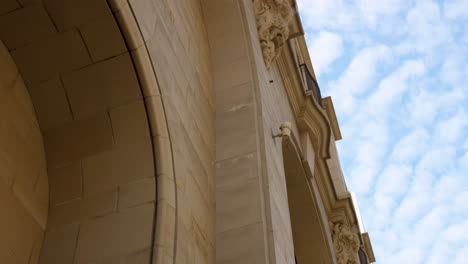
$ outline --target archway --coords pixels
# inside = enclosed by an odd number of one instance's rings
[[[0,5],[0,37],[17,66],[29,92],[44,144],[47,172],[42,175],[49,183],[49,206],[42,210],[48,217],[47,223],[43,220],[45,232],[42,244],[42,234],[32,241],[35,246],[23,245],[29,253],[19,252],[12,255],[24,254],[29,259],[25,262],[21,259],[0,260],[5,263],[61,263],[116,262],[120,261],[150,263],[154,256],[155,222],[156,214],[169,213],[156,210],[156,202],[163,192],[156,192],[156,175],[155,164],[167,167],[170,162],[170,146],[161,143],[155,135],[164,133],[165,116],[161,111],[161,102],[151,96],[158,93],[151,68],[143,63],[144,53],[132,44],[135,39],[142,36],[137,29],[129,33],[126,28],[129,17],[115,7],[125,1],[110,1],[112,8],[103,0],[20,0],[16,1],[3,1]],[[171,195],[171,187],[166,185],[165,195]],[[165,155],[163,163],[157,158],[161,152]],[[2,237],[0,241],[2,245],[8,242]],[[119,24],[114,17],[120,17]]]
[[[295,137],[290,130],[288,135],[283,134],[282,147],[287,190],[288,201],[296,260],[297,264],[313,263],[328,264],[335,263],[330,246],[330,241],[327,237],[325,230],[328,226],[323,220],[323,215],[325,213],[320,211],[317,199],[317,190],[313,186],[310,176],[305,172],[304,163]]]

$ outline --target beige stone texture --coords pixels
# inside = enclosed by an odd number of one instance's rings
[[[145,88],[146,103],[152,105],[148,116],[161,120],[160,115],[165,113],[168,122],[167,127],[169,134],[164,131],[166,124],[152,124],[152,135],[156,143],[155,149],[157,154],[172,149],[172,157],[162,156],[157,159],[158,183],[158,202],[156,236],[155,243],[158,245],[155,260],[163,262],[175,252],[176,263],[214,263],[215,204],[214,197],[214,159],[215,155],[214,118],[214,91],[212,87],[211,67],[209,57],[209,45],[204,23],[203,14],[198,0],[182,1],[148,1],[129,1],[129,7],[135,16],[142,38],[131,37],[128,43],[131,49],[136,49],[135,54],[141,56],[142,52],[141,46],[145,45],[149,55],[151,65],[157,77],[159,92]],[[118,11],[117,18],[125,16],[128,12],[127,6],[116,3],[115,7]],[[129,23],[123,28],[124,34],[132,36],[135,26]],[[176,252],[172,248],[172,238],[177,239]],[[169,188],[174,188],[175,183],[177,199]],[[173,163],[174,171],[167,165]],[[171,216],[179,216],[171,222]]]
[[[50,209],[48,227],[51,228],[59,227],[67,224],[78,223],[88,219],[105,215],[115,211],[117,202],[117,191],[109,191],[90,196],[68,203],[62,204]]]
[[[0,225],[0,263],[37,263],[38,253],[41,247],[47,219],[48,207],[48,182],[43,144],[32,103],[24,83],[5,45],[0,40],[0,179],[0,206],[1,210]]]
[[[261,122],[261,112],[258,106],[260,99],[258,91],[258,85],[251,73],[257,69],[251,63],[249,48],[245,27],[245,16],[242,1],[206,1],[205,6],[212,57],[214,81],[216,96],[216,170],[216,263],[270,263],[273,259],[269,232],[266,231],[271,228],[269,221],[268,196],[264,191],[266,186],[264,170],[264,156]]]
[[[123,53],[126,51],[126,47],[116,21],[113,16],[109,14],[108,16],[102,17],[85,24],[80,27],[80,31],[92,58],[94,62],[100,61]]]
[[[118,208],[121,210],[128,207],[131,207],[145,203],[152,202],[156,200],[155,178],[144,179],[139,181],[135,181],[130,183],[121,185],[119,191],[119,201]],[[170,189],[170,185],[165,187]]]
[[[55,24],[60,31],[63,31],[72,27],[81,25],[110,13],[106,0],[82,0],[78,1],[74,0],[43,0],[45,6]]]
[[[50,200],[50,206],[52,207],[81,198],[83,194],[83,188],[82,165],[79,161],[57,168],[53,168],[49,169]]]
[[[81,37],[77,30],[71,30],[54,36],[17,49],[12,52],[12,55],[25,80],[29,84],[34,84],[41,81],[46,81],[58,73],[64,73],[84,66],[90,64],[91,60]]]
[[[80,229],[75,259],[76,263],[88,263],[92,261],[99,260],[113,256],[124,256],[130,253],[148,248],[151,244],[153,224],[154,208],[154,204],[150,204],[128,209],[118,214],[113,214],[84,223]]]
[[[0,5],[0,15],[2,15],[6,13],[8,13],[15,10],[16,9],[20,8],[20,7],[19,3],[15,0],[4,0],[6,1],[2,1],[2,2]]]
[[[63,87],[61,79],[57,78],[53,78],[49,80],[36,85],[29,85],[29,91],[33,100],[35,112],[36,112],[38,120],[42,130],[45,131],[63,125],[68,122],[69,122],[73,119],[67,96]]]
[[[141,98],[141,92],[139,89],[138,81],[129,56],[128,54],[124,54],[89,66],[70,73],[63,76],[64,85],[70,100],[71,109],[76,118],[81,118],[127,103],[127,102]]]
[[[31,43],[51,36],[56,33],[56,30],[46,11],[43,7],[39,5],[27,7],[17,10],[16,12],[12,12],[0,17],[0,38],[2,39],[9,50],[13,50]]]
[[[47,157],[48,166],[55,167],[62,166],[70,162],[75,161],[95,153],[99,153],[111,149],[113,145],[112,127],[108,115],[103,113],[104,114],[99,114],[86,119],[79,120],[68,123],[61,127],[50,130],[44,133],[44,139]]]
[[[262,263],[266,263],[265,251],[263,237],[263,228],[261,223],[253,224],[240,228],[227,231],[219,234],[216,243],[217,252],[216,253],[216,263],[244,263],[249,264]]]
[[[147,109],[154,111],[151,127],[155,127],[155,120],[159,118],[157,126],[161,130],[160,122],[166,122],[162,106],[149,108],[152,100],[143,100],[142,89],[148,95],[159,95],[158,88],[149,58],[134,63],[135,57],[144,55],[141,50],[129,53],[120,27],[106,1],[48,0],[20,0],[14,4],[7,2],[0,4],[0,39],[5,41],[7,48],[1,49],[0,98],[0,115],[9,114],[10,118],[3,118],[5,133],[0,128],[0,155],[1,187],[10,191],[1,193],[12,197],[2,199],[15,211],[12,216],[21,220],[17,226],[23,228],[15,243],[3,246],[0,262],[15,263],[149,263],[153,255],[153,230],[155,226],[156,177],[154,152],[160,144],[153,146],[153,135],[164,135],[166,141],[169,133],[151,133]],[[4,239],[0,237],[2,245],[12,236],[13,228]],[[46,221],[49,195],[51,200],[48,221]],[[43,245],[42,238],[45,227],[47,229]],[[32,166],[17,166],[18,162]],[[20,72],[24,78],[24,84],[19,77]],[[174,197],[170,202],[175,207]]]
[[[117,147],[110,151],[101,153],[83,160],[83,167],[84,189],[85,194],[96,193],[105,190],[116,188],[119,184],[123,184],[138,180],[155,176],[153,161],[153,154],[151,145],[147,144],[141,144],[139,145],[131,145],[123,147]]]
[[[44,240],[44,246],[41,253],[42,253],[39,264],[56,264],[73,263],[77,240],[80,228],[78,224],[72,224],[57,228],[53,229],[46,232]]]

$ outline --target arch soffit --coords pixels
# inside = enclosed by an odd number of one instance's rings
[[[336,260],[334,256],[334,251],[330,231],[328,227],[328,218],[326,213],[320,206],[320,194],[317,193],[317,187],[312,177],[312,173],[307,161],[301,151],[299,143],[289,124],[287,122],[281,126],[281,132],[283,155],[283,159],[285,163],[287,162],[295,168],[295,171],[303,171],[296,177],[304,177],[306,182],[305,187],[310,191],[306,192],[311,198],[305,197],[300,198],[305,201],[309,199],[313,202],[314,208],[309,208],[310,203],[304,203],[308,208],[302,208],[300,211],[314,213],[310,210],[316,209],[314,210],[317,214],[317,219],[325,243],[325,247],[327,251],[325,255],[331,263],[336,263]]]

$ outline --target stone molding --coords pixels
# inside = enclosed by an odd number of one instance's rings
[[[169,134],[168,123],[166,115],[164,103],[162,99],[160,87],[158,84],[157,77],[152,65],[150,55],[133,9],[133,5],[127,0],[107,0],[114,14],[115,18],[129,49],[142,90],[148,115],[148,119],[151,131],[152,131],[153,149],[155,155],[157,172],[157,204],[154,233],[153,236],[152,263],[157,264],[175,262],[175,255],[177,251],[176,243],[177,225],[177,199],[175,169],[173,165],[173,152],[171,138]]]
[[[360,241],[358,235],[349,228],[348,225],[341,223],[334,223],[330,222],[330,228],[332,232],[333,245],[335,250],[336,260],[337,258],[337,264],[360,264],[358,253],[360,246]]]
[[[253,5],[256,18],[257,28],[263,55],[266,67],[269,69],[274,61],[279,55],[284,44],[289,36],[289,24],[293,17],[293,10],[288,0],[253,0]]]

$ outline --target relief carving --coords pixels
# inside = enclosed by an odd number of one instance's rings
[[[288,0],[253,0],[254,9],[259,37],[263,55],[266,66],[269,69],[274,60],[279,56],[282,47],[288,38],[289,34],[289,24],[293,16],[293,10]]]
[[[332,233],[333,244],[337,261],[338,264],[360,264],[358,253],[360,247],[360,243],[358,235],[350,229],[347,225],[340,223],[330,223],[330,226]]]

